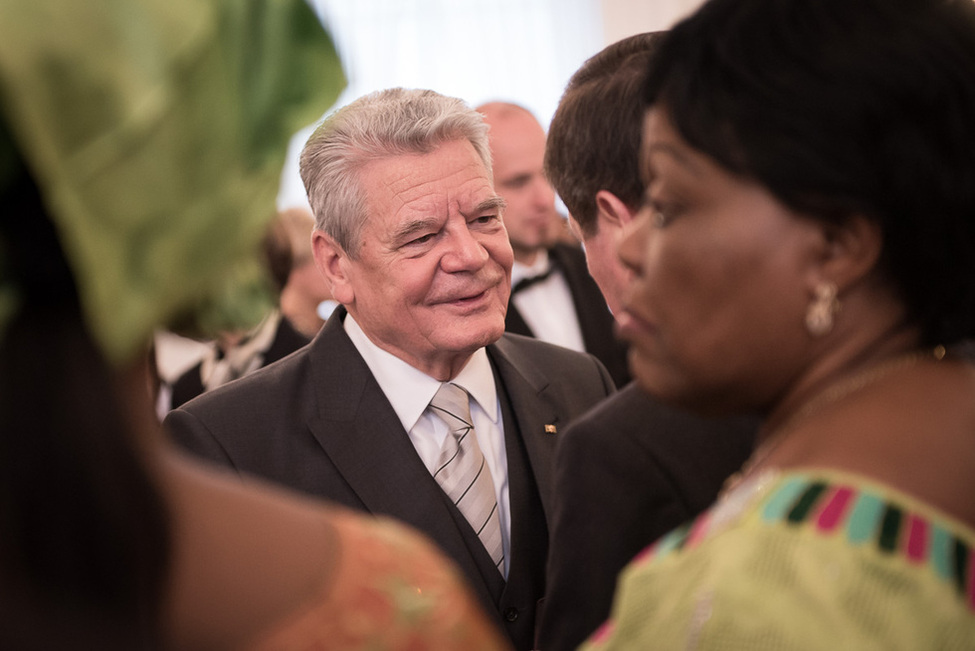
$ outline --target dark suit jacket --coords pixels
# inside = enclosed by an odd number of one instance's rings
[[[627,345],[616,337],[614,329],[614,319],[598,286],[589,273],[584,252],[580,248],[560,243],[548,250],[551,261],[563,275],[569,287],[579,323],[586,351],[597,357],[606,367],[617,386],[622,387],[631,380],[627,362]],[[506,331],[527,336],[535,336],[513,303],[509,301],[506,319]]]
[[[696,516],[713,503],[725,479],[738,469],[751,452],[758,421],[750,417],[724,420],[704,419],[660,404],[631,383],[572,424],[559,441],[556,458],[554,523],[551,534],[546,597],[540,613],[539,648],[543,651],[573,650],[608,618],[619,571],[639,552],[662,535]]]
[[[219,463],[368,513],[392,515],[426,533],[458,564],[487,610],[520,650],[533,647],[536,603],[543,596],[552,468],[557,435],[546,432],[546,424],[561,428],[614,390],[604,367],[593,357],[531,339],[507,334],[487,349],[501,397],[507,453],[511,507],[511,551],[508,581],[503,581],[470,525],[445,495],[422,462],[394,410],[342,327],[345,311],[334,314],[309,346],[277,363],[203,395],[169,414],[164,423],[176,440],[191,451]]]
[[[270,346],[264,354],[262,366],[266,366],[282,358],[309,343],[309,339],[295,329],[287,318],[282,316],[276,329],[275,334]],[[172,408],[178,407],[205,391],[201,374],[202,366],[202,361],[182,374],[173,385],[171,404]]]

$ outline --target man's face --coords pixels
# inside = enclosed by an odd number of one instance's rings
[[[544,175],[543,166],[546,137],[543,128],[532,115],[523,111],[513,111],[500,116],[488,114],[490,144],[492,152],[495,183],[497,190],[507,204],[504,214],[504,222],[517,260],[530,265],[537,251],[548,246],[553,220],[556,216],[554,191]]]
[[[623,224],[619,221],[602,220],[601,214],[598,218],[597,230],[588,236],[570,214],[569,220],[571,231],[584,245],[588,269],[604,297],[611,311],[615,316],[620,311],[623,292],[632,278],[632,271],[625,267],[619,259],[618,248],[623,235]]]
[[[360,172],[360,183],[366,197],[368,220],[364,226],[357,260],[342,252],[335,256],[334,265],[320,259],[321,242],[316,241],[316,253],[331,278],[336,299],[343,303],[375,344],[432,376],[445,380],[460,370],[474,351],[499,339],[503,333],[506,307],[510,290],[512,252],[501,217],[503,200],[495,194],[485,167],[468,140],[456,140],[445,143],[429,154],[401,155],[369,162]],[[337,266],[340,273],[330,274]]]

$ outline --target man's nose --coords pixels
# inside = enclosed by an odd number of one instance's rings
[[[533,202],[538,207],[548,209],[554,205],[555,195],[554,190],[545,178],[539,178],[534,181],[532,192]]]
[[[443,256],[441,264],[445,271],[453,272],[479,269],[486,263],[489,257],[487,250],[464,223],[463,227],[458,227],[450,232],[446,242],[448,249]]]

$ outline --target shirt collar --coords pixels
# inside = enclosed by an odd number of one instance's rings
[[[511,280],[512,286],[516,285],[518,282],[524,278],[540,275],[548,271],[550,264],[548,251],[545,249],[541,249],[536,256],[534,262],[530,265],[525,265],[516,261],[512,265]]]
[[[350,314],[346,314],[343,327],[370,370],[395,411],[406,431],[412,430],[439,388],[441,383],[373,343]],[[498,423],[499,409],[493,372],[485,348],[479,348],[471,357],[465,366],[451,381],[464,388],[493,422]]]

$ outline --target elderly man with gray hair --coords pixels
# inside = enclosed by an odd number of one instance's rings
[[[431,91],[392,89],[368,95],[334,113],[312,134],[301,156],[301,172],[316,219],[313,243],[315,260],[340,306],[310,345],[282,361],[191,402],[170,414],[166,422],[176,439],[193,452],[243,473],[254,474],[357,510],[395,517],[425,532],[455,561],[490,614],[519,650],[533,647],[536,603],[544,593],[553,452],[561,429],[615,389],[606,370],[593,356],[503,332],[513,256],[502,219],[504,203],[494,190],[485,126],[480,115],[460,101]]]

